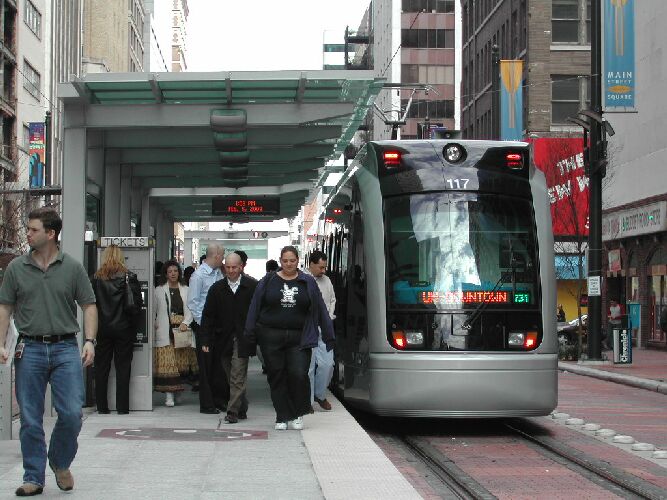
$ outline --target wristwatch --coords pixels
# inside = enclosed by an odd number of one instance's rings
[[[97,344],[97,340],[95,339],[86,338],[85,341],[85,342],[89,342],[93,344],[93,346],[96,346]]]

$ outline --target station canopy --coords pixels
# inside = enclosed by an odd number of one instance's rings
[[[59,86],[58,94],[65,106],[65,127],[85,127],[87,131],[87,148],[104,148],[105,159],[131,167],[132,182],[140,184],[144,192],[176,221],[267,220],[294,216],[326,174],[325,167],[328,162],[340,157],[363,121],[383,85],[383,79],[374,77],[371,71],[326,71],[306,71],[197,73],[116,73],[90,74]]]

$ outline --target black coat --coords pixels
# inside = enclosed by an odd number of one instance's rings
[[[202,314],[202,322],[199,337],[200,344],[210,346],[213,339],[222,344],[222,355],[231,355],[233,348],[233,338],[236,337],[238,342],[239,356],[244,358],[256,355],[256,345],[248,341],[243,334],[249,307],[258,281],[251,277],[243,275],[236,293],[233,293],[226,278],[221,279],[209,288]]]
[[[93,278],[92,284],[95,295],[98,314],[98,328],[101,333],[115,334],[129,331],[136,328],[137,311],[127,311],[125,307],[125,294],[126,286],[124,273],[120,273],[107,280],[99,278]],[[136,309],[140,311],[143,305],[143,301],[140,286],[136,274],[128,271],[129,283],[134,299]]]

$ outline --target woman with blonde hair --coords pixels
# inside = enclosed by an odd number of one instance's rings
[[[119,247],[111,245],[102,252],[102,264],[94,276],[93,283],[99,318],[96,354],[94,365],[95,369],[96,400],[98,413],[104,414],[109,413],[108,398],[108,379],[112,358],[116,373],[116,408],[119,414],[129,414],[129,388],[131,365],[133,354],[133,346],[136,339],[136,320],[143,304],[140,287],[136,275],[127,269],[124,257]],[[129,306],[129,301],[126,295],[129,284],[133,307]]]
[[[169,260],[163,265],[159,282],[161,286],[155,287],[154,298],[155,311],[154,326],[155,330],[154,343],[154,363],[153,378],[155,391],[165,393],[165,405],[171,407],[175,405],[174,394],[184,390],[183,381],[198,376],[198,366],[195,349],[191,346],[175,348],[174,343],[174,328],[186,332],[193,320],[192,314],[186,304],[189,288],[183,284],[182,272],[179,263],[173,260]]]

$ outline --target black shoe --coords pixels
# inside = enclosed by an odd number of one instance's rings
[[[110,410],[108,409],[98,409],[97,412],[99,414],[110,414]]]
[[[224,419],[227,423],[232,424],[238,423],[239,418],[238,417],[235,413],[227,413],[227,414]]]
[[[212,407],[214,408],[200,408],[200,413],[205,414],[219,414],[220,412],[220,410],[216,408]]]
[[[243,411],[241,411],[240,413],[239,411],[238,418],[240,420],[246,420],[247,418],[247,412]]]
[[[117,414],[122,415],[124,415],[129,414],[129,410],[119,410],[118,409]]]

